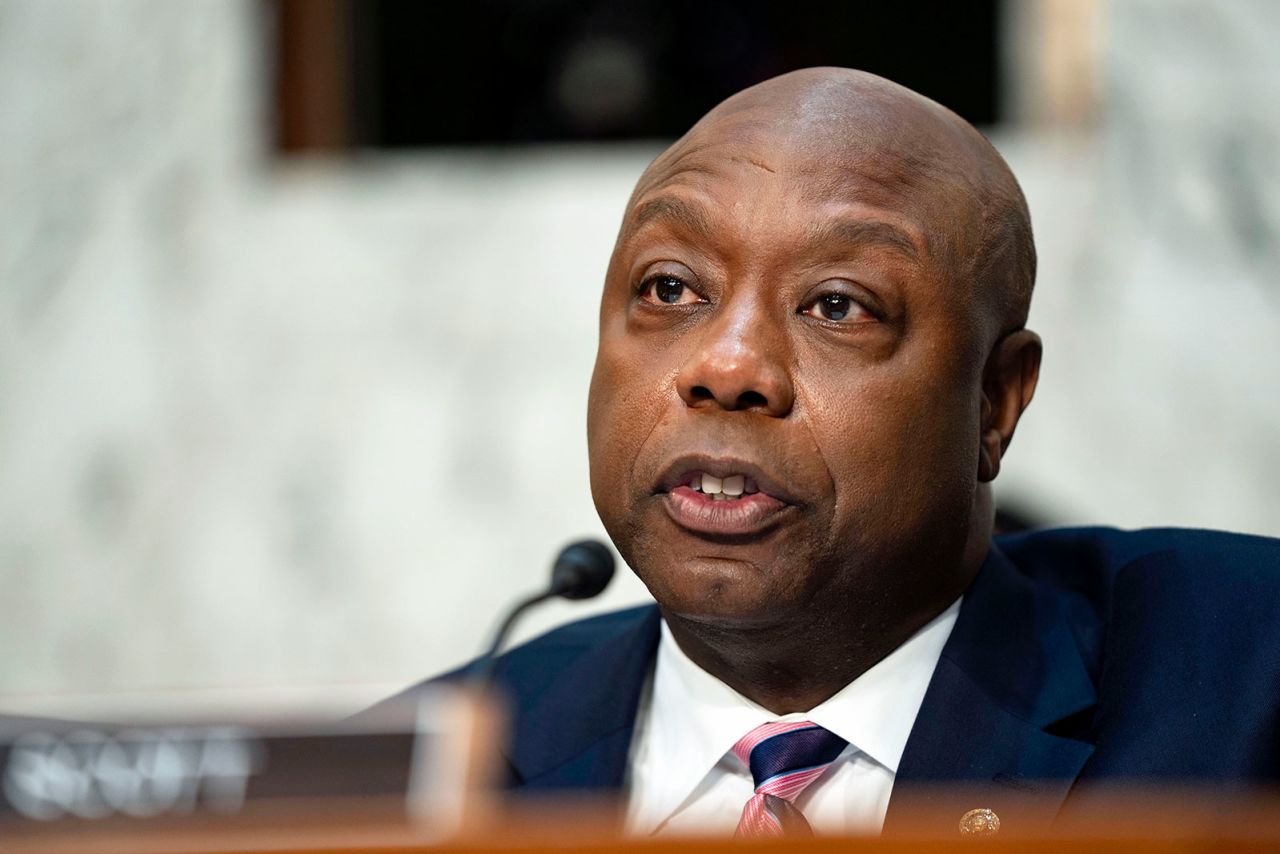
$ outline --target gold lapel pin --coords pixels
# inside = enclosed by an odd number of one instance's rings
[[[959,830],[962,835],[993,835],[999,832],[1000,826],[1000,820],[997,814],[989,808],[979,808],[968,811],[959,820]]]

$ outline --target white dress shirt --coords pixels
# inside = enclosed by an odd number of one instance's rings
[[[640,705],[629,765],[627,829],[631,834],[731,835],[755,788],[748,768],[730,752],[732,745],[757,726],[772,721],[810,720],[847,740],[850,744],[831,766],[795,802],[818,834],[875,834],[881,830],[898,765],[936,664],[955,623],[961,603],[959,599],[900,646],[836,694],[808,712],[777,716],[746,698],[695,665],[678,646],[664,620],[653,676]]]

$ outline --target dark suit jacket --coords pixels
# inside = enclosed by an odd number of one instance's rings
[[[975,806],[1042,819],[1056,814],[1070,791],[1097,781],[1255,783],[1280,780],[1280,540],[1202,531],[1079,529],[1028,533],[998,539],[965,598],[955,626],[938,663],[901,759],[885,829],[900,823],[909,791],[928,801],[928,783],[964,784]],[[569,624],[510,652],[501,659],[498,679],[509,690],[515,710],[514,738],[508,752],[511,788],[521,792],[618,789],[623,782],[641,690],[650,672],[659,635],[659,611],[650,605]]]

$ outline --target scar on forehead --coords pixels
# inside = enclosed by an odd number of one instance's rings
[[[889,222],[845,216],[839,216],[811,224],[807,241],[811,246],[828,246],[859,247],[876,246],[894,251],[912,261],[919,262],[925,253],[915,239],[905,230]],[[666,194],[642,201],[632,209],[628,231],[633,236],[648,224],[665,221],[697,239],[711,241],[721,229],[716,228],[710,213],[704,206],[670,194]]]
[[[741,160],[759,168],[772,174],[776,174],[777,170],[760,160],[750,157],[743,157]]]

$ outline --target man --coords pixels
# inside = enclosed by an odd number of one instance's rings
[[[517,791],[623,790],[632,832],[867,832],[901,823],[912,784],[965,784],[977,828],[1051,818],[1072,788],[1107,780],[1273,780],[1280,776],[1280,545],[1271,540],[1196,532],[1049,531],[993,543],[990,488],[1037,383],[1042,341],[1025,327],[1036,259],[1025,201],[1006,163],[977,131],[943,107],[884,79],[844,69],[807,69],[762,83],[721,103],[645,170],[629,202],[605,281],[588,425],[592,488],[598,511],[619,551],[659,604],[573,624],[509,653],[498,668],[516,708],[509,781]]]

